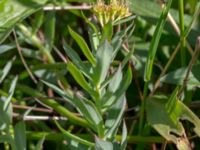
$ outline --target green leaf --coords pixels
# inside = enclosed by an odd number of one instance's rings
[[[51,51],[53,47],[55,34],[55,29],[56,23],[55,12],[53,11],[49,12],[48,13],[45,17],[45,44],[47,45],[45,45],[48,50]]]
[[[10,105],[9,104],[6,111],[3,110],[3,105],[4,105],[3,101],[0,100],[0,115],[1,113],[0,118],[0,131],[2,131],[6,129],[7,128],[8,129],[10,124],[12,120],[12,106]]]
[[[45,69],[39,69],[34,71],[35,76],[36,76],[42,80],[45,80],[53,83],[57,83],[58,80],[62,77],[67,74],[66,68],[66,64],[65,66],[65,69],[61,70],[57,70]]]
[[[154,127],[154,129],[158,131],[166,140],[171,141],[176,144],[176,145],[179,150],[183,150],[180,148],[183,147],[189,148],[189,143],[187,137],[183,136],[185,135],[185,131],[183,126],[180,120],[186,120],[193,124],[194,126],[193,130],[200,138],[200,121],[198,117],[185,105],[179,100],[174,96],[177,94],[177,88],[172,94],[169,99],[170,100],[167,100],[168,98],[164,96],[155,96],[147,100],[146,108],[147,112],[147,119],[150,124]],[[170,102],[173,101],[175,102]]]
[[[71,150],[92,150],[92,148],[83,144],[80,143],[75,140],[72,139],[65,135],[64,137],[68,143],[64,148],[68,150],[68,149]]]
[[[98,48],[100,44],[100,35],[99,35],[95,33],[93,33],[89,28],[88,34],[89,32],[89,38],[92,49],[92,51],[94,54],[95,55]]]
[[[96,61],[87,44],[83,38],[69,27],[68,26],[69,32],[73,38],[77,43],[81,49],[85,56],[90,62],[94,67],[96,65]]]
[[[161,82],[169,83],[178,85],[182,85],[185,79],[187,71],[188,71],[188,68],[186,67],[182,68],[181,68],[167,74],[160,79]],[[192,69],[190,73],[187,81],[187,85],[194,86],[199,86],[200,84],[200,64],[196,64],[198,65],[193,65]]]
[[[75,124],[85,127],[87,127],[89,126],[87,121],[86,120],[82,118],[77,116],[72,112],[65,107],[60,104],[56,101],[52,99],[48,98],[50,99],[45,99],[43,102],[42,100],[40,101],[41,103],[50,107],[60,114],[61,115],[68,118],[68,120]],[[47,96],[43,94],[37,90],[32,88],[29,87],[31,86],[29,86],[18,84],[17,87],[26,94],[33,97],[45,97]],[[43,81],[46,85],[50,87],[51,86],[55,87],[54,86],[54,85]],[[55,88],[54,90],[57,92],[61,92],[62,93],[63,91],[56,87]],[[57,90],[59,91],[56,91]]]
[[[0,143],[7,143],[5,142],[11,143],[11,141],[10,136],[6,135],[0,135]]]
[[[66,68],[67,64],[65,63],[56,63],[52,64],[38,64],[34,65],[31,69],[37,77],[42,79],[45,80],[51,81],[53,82],[57,82],[58,78],[61,76],[67,75],[65,74],[67,73]],[[29,77],[29,73],[28,75],[27,71],[25,71],[21,73],[19,77],[19,80],[24,80],[24,79]]]
[[[20,122],[16,124],[14,128],[14,135],[15,143],[17,150],[26,150],[26,138],[25,129],[26,131],[25,127],[25,123],[24,122]]]
[[[32,28],[33,26],[32,33],[35,34],[36,34],[42,25],[44,20],[44,12],[45,11],[41,10],[36,13],[35,14],[34,22],[33,23]]]
[[[71,139],[76,141],[82,144],[92,147],[94,147],[95,144],[91,142],[81,138],[63,129],[55,119],[55,123],[56,125],[62,133]]]
[[[8,44],[4,45],[1,45],[0,48],[0,54],[2,54],[15,48],[16,46],[13,44]]]
[[[134,15],[121,19],[113,24],[115,25],[113,26],[119,25],[125,23],[129,21],[133,21],[136,17],[136,15]]]
[[[161,36],[166,20],[167,16],[171,6],[172,0],[170,0],[166,3],[168,4],[164,7],[158,22],[154,33],[153,38],[151,41],[150,47],[149,50],[147,62],[145,66],[145,72],[144,79],[145,81],[149,81],[151,79],[151,75],[152,73],[154,60],[157,50],[158,46]]]
[[[74,78],[79,85],[89,93],[91,94],[91,96],[95,95],[95,94],[90,85],[89,85],[80,71],[73,63],[69,62],[67,64],[67,68]]]
[[[134,0],[134,2],[130,3],[130,10],[135,14],[138,16],[143,17],[141,18],[146,20],[149,24],[156,25],[159,19],[159,15],[161,14],[161,10],[159,4],[160,3],[155,3],[154,1],[140,0]],[[196,38],[193,37],[197,37],[200,33],[200,32],[196,26],[193,26],[189,36],[188,37],[189,43],[195,46],[196,42]],[[188,29],[191,28],[190,26],[193,19],[194,14],[191,16],[185,13],[184,18],[185,21],[184,22],[186,27],[187,27],[185,31],[188,32],[187,28]],[[173,9],[173,7],[170,11],[171,14],[176,22],[179,22],[179,13],[177,9]],[[165,30],[166,30],[171,34],[175,35],[176,34],[172,28],[170,22],[166,22]],[[192,1],[195,3],[197,10],[198,8],[198,4],[194,2],[197,0]]]
[[[122,64],[122,68],[126,67],[125,66],[129,61],[130,59],[131,61],[131,58],[133,55],[135,48],[134,50],[134,46],[126,55],[121,64]]]
[[[10,70],[15,59],[15,57],[13,57],[12,60],[8,61],[7,63],[1,72],[0,77],[0,85],[2,82],[8,74]]]
[[[82,16],[85,21],[86,22],[87,22],[89,26],[90,26],[93,31],[93,36],[98,37],[98,41],[99,39],[99,32],[96,26],[86,17],[82,11],[81,12]]]
[[[113,107],[109,107],[111,108],[107,110],[107,115],[106,119],[105,126],[107,130],[106,135],[107,138],[114,140],[115,137],[117,133],[118,129],[119,126],[122,120],[123,116],[126,106],[126,101],[125,96],[121,96],[123,97],[119,99],[116,103],[111,106]]]
[[[45,134],[38,142],[35,148],[35,150],[42,150],[43,144],[45,140]]]
[[[114,150],[114,147],[112,143],[107,141],[104,141],[96,137],[95,140],[95,150]]]
[[[164,137],[168,140],[176,141],[176,137],[170,133],[170,129],[174,129],[173,133],[174,132],[179,135],[181,135],[184,133],[184,129],[183,129],[182,125],[178,124],[181,126],[176,126],[172,120],[171,119],[167,111],[165,105],[167,101],[167,98],[164,96],[156,96],[147,100],[146,108],[147,112],[147,118],[149,123]]]
[[[81,113],[90,124],[90,127],[96,131],[101,135],[105,134],[104,133],[103,128],[103,120],[99,112],[95,106],[92,102],[84,98],[79,95],[71,96],[69,95],[65,92],[61,90],[61,89],[54,85],[43,81],[45,84],[51,88],[57,93],[61,96],[67,101],[73,104],[77,110]]]
[[[118,88],[120,81],[121,83],[122,77],[122,69],[120,64],[118,68],[112,75],[108,75],[110,76],[104,80],[101,85],[101,89],[104,89],[108,84],[108,90],[109,92],[113,92],[116,91],[117,87]]]
[[[39,51],[36,51],[32,49],[27,48],[23,48],[22,51],[23,56],[27,58],[33,58],[34,59],[41,60],[41,55]]]
[[[181,119],[186,120],[193,124],[194,126],[193,131],[194,129],[194,131],[198,136],[199,138],[200,136],[200,121],[199,117],[194,114],[185,104],[180,101],[178,101],[178,106],[176,107],[180,108],[179,113],[181,115]]]
[[[72,49],[64,40],[63,45],[63,47],[65,51],[68,56],[72,61],[81,71],[82,73],[83,71],[84,75],[90,79],[91,79],[91,77],[89,71],[89,70],[79,56],[74,49]]]
[[[159,18],[159,15],[161,12],[159,5],[154,2],[150,1],[142,0],[135,0],[133,4],[132,2],[131,5],[133,7],[130,7],[131,11],[132,11],[136,14],[140,16],[146,16]]]
[[[121,146],[121,150],[126,150],[126,147],[128,142],[127,137],[128,133],[127,132],[127,128],[124,120],[123,122],[122,135]]]
[[[38,10],[44,4],[48,1],[47,0],[43,0],[39,1],[35,0],[27,1],[22,0],[18,1],[14,0],[1,0],[0,3],[0,39],[0,43],[2,43],[10,33],[15,24]]]
[[[84,98],[79,95],[76,96],[78,97],[74,97],[74,101],[78,107],[81,113],[88,121],[92,125],[97,129],[97,132],[101,138],[102,137],[104,136],[104,132],[103,121],[102,117],[100,113],[97,109],[95,105],[90,101]]]
[[[8,129],[10,124],[12,121],[13,112],[11,102],[10,104],[11,99],[13,96],[15,89],[17,83],[18,77],[15,77],[12,81],[10,85],[10,90],[9,88],[8,96],[6,97],[2,97],[0,100],[0,115],[1,113],[0,118],[0,130],[3,130],[7,128]]]
[[[113,54],[112,59],[113,61],[121,47],[123,42],[124,42],[124,38],[130,33],[132,33],[131,29],[132,31],[134,24],[134,22],[132,23],[128,26],[127,27],[126,29],[122,30],[121,31],[116,33],[113,37],[111,42],[111,46],[112,44],[114,51],[113,49]]]
[[[8,93],[9,95],[6,99],[4,103],[3,109],[5,112],[8,108],[11,101],[11,99],[13,96],[15,89],[17,83],[18,77],[16,76],[11,83],[11,85]]]
[[[121,64],[118,69],[112,78],[110,82],[108,87],[108,91],[113,93],[118,89],[119,89],[120,84],[122,80],[122,75],[123,77],[122,72]]]
[[[121,97],[125,92],[131,83],[132,79],[132,71],[130,67],[131,66],[129,66],[126,73],[121,82],[119,87],[121,87],[113,93],[109,92],[105,94],[101,101],[102,101],[103,108],[106,108],[107,109],[114,104],[117,100],[121,98]]]
[[[179,91],[179,90],[178,86],[174,91],[169,98],[169,99],[165,106],[166,107],[166,111],[167,111],[169,115],[170,113],[170,117],[172,121],[176,124],[178,124],[177,120],[175,119],[177,119],[176,116],[181,114],[176,114],[181,112],[175,110],[179,109],[177,107],[176,109],[177,103],[177,95]]]
[[[95,84],[95,85],[99,86],[105,79],[106,77],[110,66],[113,53],[113,48],[109,43],[108,41],[104,41],[100,46],[97,51],[96,57],[97,61],[97,64],[94,69],[93,74],[93,80]]]

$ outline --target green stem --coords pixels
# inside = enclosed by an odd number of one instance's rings
[[[41,102],[49,106],[55,110],[57,112],[63,116],[68,118],[69,120],[75,124],[82,126],[87,128],[88,127],[90,126],[87,121],[79,117],[74,114],[58,103],[55,100],[51,99],[45,99],[47,100],[42,100]],[[29,87],[24,85],[18,85],[17,87],[22,91],[27,94],[35,97],[45,97],[44,95]]]
[[[16,144],[14,138],[14,133],[9,131],[12,131],[10,129],[13,128],[11,124],[7,129],[6,127],[6,135],[8,139],[8,143],[10,144],[9,148],[10,147],[10,145],[12,150],[16,150],[17,148],[16,149]],[[11,125],[11,128],[10,127]]]
[[[62,141],[64,138],[63,134],[59,133],[40,132],[36,132],[28,131],[26,134],[28,139],[31,140],[37,140],[41,139],[45,134],[45,140],[50,141]],[[147,137],[143,136],[129,136],[127,137],[128,143],[162,143],[166,140],[165,139],[159,136],[145,136]],[[75,135],[84,139],[92,141],[93,140],[93,136],[89,134],[77,134]],[[117,141],[121,141],[121,135],[117,135],[116,138]]]
[[[50,51],[48,49],[44,48],[44,47],[40,41],[36,36],[37,35],[34,35],[29,31],[27,27],[22,24],[19,24],[18,27],[24,35],[26,37],[33,43],[33,45],[40,49],[41,53],[46,57],[49,63],[55,63],[55,61],[51,54],[50,55]]]
[[[38,38],[37,37],[37,36],[31,33],[27,27],[22,24],[19,24],[18,27],[24,35],[26,37],[30,40],[31,40],[32,44],[38,48],[41,52],[47,59],[48,63],[52,64],[56,63],[49,50],[45,48]],[[66,79],[62,76],[61,75],[60,80],[61,80],[63,85],[64,85],[64,86],[66,90],[69,85]]]
[[[179,19],[180,33],[181,49],[181,65],[184,66],[185,66],[186,56],[185,52],[186,44],[185,32],[184,21],[184,0],[179,0]]]
[[[10,148],[10,146],[8,142],[4,142],[4,148],[5,150],[9,150]]]
[[[143,93],[143,99],[141,103],[140,115],[139,124],[139,135],[143,134],[142,133],[144,121],[145,110],[146,96],[147,98],[148,88],[148,82],[145,82]]]

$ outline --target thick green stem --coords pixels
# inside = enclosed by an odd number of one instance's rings
[[[36,46],[47,59],[49,63],[55,63],[55,61],[51,54],[50,55],[50,51],[48,49],[44,48],[44,47],[37,37],[30,32],[27,27],[22,24],[19,24],[18,27],[24,35],[25,37],[29,38],[34,45],[35,46]]]
[[[184,0],[179,0],[179,19],[180,33],[181,49],[181,65],[184,66],[185,66],[186,56],[185,52],[187,51],[185,51],[186,47],[186,40],[185,36],[184,32],[185,34],[184,19]]]
[[[64,139],[64,135],[61,133],[57,133],[41,132],[34,132],[28,131],[27,134],[27,138],[30,140],[37,140],[41,139],[44,135],[46,135],[45,138],[46,136],[45,140],[50,141],[62,141]],[[127,137],[128,143],[162,143],[166,140],[165,139],[159,136],[146,136],[148,137],[140,136],[129,136]],[[76,136],[77,136],[84,139],[91,141],[93,141],[93,136],[89,134],[76,134]],[[121,141],[121,138],[123,138],[119,135],[117,135],[116,138],[117,141]]]
[[[36,46],[47,59],[48,63],[53,64],[55,63],[55,61],[51,54],[49,50],[44,47],[41,42],[37,37],[37,36],[33,34],[29,31],[27,27],[22,24],[19,24],[18,27],[24,35],[26,37],[32,42],[34,46]],[[61,75],[60,79],[65,88],[69,86],[69,85],[66,79],[62,76]]]
[[[57,112],[63,116],[68,118],[69,120],[69,121],[73,122],[73,123],[84,127],[88,127],[90,126],[87,121],[77,116],[73,113],[71,112],[61,105],[54,100],[52,99],[45,99],[47,100],[42,100],[41,102],[49,106],[55,110]],[[27,94],[31,96],[38,97],[44,97],[44,95],[27,86],[21,85],[16,86],[22,91]]]

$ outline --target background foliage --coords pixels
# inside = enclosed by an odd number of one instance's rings
[[[133,15],[115,24],[107,24],[103,29],[96,20],[90,8],[96,2],[88,0],[61,0],[57,1],[39,0],[0,0],[0,7],[0,126],[0,149],[14,149],[18,150],[33,149],[74,149],[133,149],[199,149],[200,124],[199,117],[200,79],[199,53],[200,43],[198,36],[200,32],[199,25],[199,18],[200,4],[198,0],[168,0],[165,4],[161,1],[147,0],[131,0],[128,6]]]

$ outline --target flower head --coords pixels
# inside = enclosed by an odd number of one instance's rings
[[[95,14],[97,18],[101,25],[102,27],[110,21],[114,23],[115,22],[123,18],[130,16],[131,14],[127,5],[127,0],[110,0],[110,1],[107,5],[103,0],[99,0],[96,2],[98,3],[93,6],[93,11]]]

